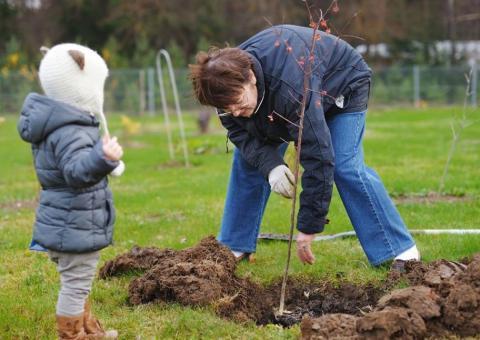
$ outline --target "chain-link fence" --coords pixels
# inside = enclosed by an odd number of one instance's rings
[[[406,67],[395,66],[379,68],[374,68],[372,91],[370,98],[370,105],[413,105],[417,106],[436,105],[463,105],[467,83],[465,76],[473,70],[470,78],[471,88],[471,94],[468,99],[469,105],[476,106],[479,91],[478,84],[478,70],[476,66],[436,67],[419,65]],[[112,70],[105,86],[105,112],[120,112],[128,114],[152,114],[161,113],[161,106],[158,79],[154,68],[139,69]],[[18,112],[27,93],[34,91],[41,92],[37,77],[33,74],[13,72],[6,74],[0,74],[0,113]],[[199,107],[193,97],[187,69],[177,69],[175,72],[181,109],[189,110]],[[168,86],[169,82],[165,78],[163,83],[167,84],[167,100],[173,108],[173,93]],[[166,71],[164,77],[168,76]]]
[[[477,100],[479,92],[478,83],[478,69],[475,63],[471,66],[466,65],[453,67],[437,66],[425,66],[419,65],[404,67],[395,66],[391,67],[374,69],[372,92],[370,103],[374,105],[376,104],[389,105],[397,105],[401,104],[406,105],[422,106],[429,105],[462,105],[464,101],[467,88],[467,77],[470,84],[470,91],[468,95],[468,103],[473,106],[477,107]]]

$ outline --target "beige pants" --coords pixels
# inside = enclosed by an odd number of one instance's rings
[[[76,316],[83,313],[85,302],[91,290],[92,283],[96,272],[96,268],[99,260],[99,251],[79,254],[58,252],[54,251],[48,251],[51,260],[57,264],[57,271],[60,273],[61,285],[56,308],[56,314],[63,316]]]

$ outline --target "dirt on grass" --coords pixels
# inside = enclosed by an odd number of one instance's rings
[[[394,202],[397,204],[423,204],[448,203],[458,203],[471,201],[472,197],[464,195],[457,195],[447,194],[435,192],[431,192],[424,194],[402,194],[394,197]]]
[[[392,271],[382,285],[357,285],[347,282],[334,283],[326,281],[290,278],[287,285],[285,304],[286,311],[280,316],[276,311],[279,303],[281,279],[267,286],[262,286],[246,278],[235,276],[236,261],[231,252],[212,236],[202,240],[198,245],[182,250],[134,247],[131,251],[107,262],[100,270],[100,277],[104,279],[128,272],[144,272],[141,276],[132,280],[129,287],[129,302],[134,305],[152,302],[174,302],[191,306],[211,306],[219,316],[239,322],[253,321],[260,325],[271,323],[288,326],[301,323],[302,339],[417,339],[456,336],[480,336],[480,254],[460,262],[441,260],[430,263],[410,262],[406,264],[404,274]],[[393,289],[394,284],[405,281],[409,287],[401,289]]]
[[[35,197],[35,199],[25,200],[14,201],[10,202],[0,203],[0,209],[10,210],[13,211],[17,211],[20,209],[29,209],[33,210],[37,207],[38,203],[38,201]]]

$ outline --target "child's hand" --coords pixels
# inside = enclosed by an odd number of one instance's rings
[[[102,148],[106,159],[108,160],[115,161],[119,161],[123,155],[123,149],[119,143],[117,141],[117,137],[114,137],[110,139],[107,135],[102,138],[102,144],[103,142]]]

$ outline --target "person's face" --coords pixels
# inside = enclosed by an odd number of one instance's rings
[[[256,78],[252,70],[250,70],[250,78],[248,82],[243,85],[243,91],[239,97],[238,102],[226,108],[234,117],[242,117],[249,118],[253,114],[257,104],[257,97],[258,97],[256,85]]]

